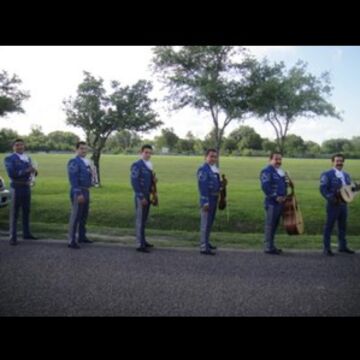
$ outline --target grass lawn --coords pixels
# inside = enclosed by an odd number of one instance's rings
[[[196,170],[204,159],[200,157],[172,156],[153,156],[153,162],[159,181],[158,186],[160,207],[151,209],[148,227],[150,234],[175,239],[177,243],[197,244],[199,221],[199,215]],[[219,211],[214,227],[214,239],[221,243],[242,247],[261,246],[264,219],[263,198],[259,182],[259,171],[268,163],[266,158],[221,157],[221,171],[227,175],[229,181],[228,190],[228,211]],[[130,164],[136,160],[137,156],[103,155],[101,162],[102,188],[91,190],[91,209],[89,219],[89,228],[100,234],[133,235],[134,215],[134,200],[129,177]],[[66,170],[66,164],[71,155],[43,154],[35,154],[31,156],[38,162],[40,174],[32,194],[32,208],[31,219],[39,231],[55,236],[65,233],[70,211],[69,188]],[[279,243],[284,242],[288,247],[311,248],[318,246],[321,241],[321,234],[325,218],[325,202],[319,192],[319,174],[331,166],[330,160],[285,159],[283,166],[289,173],[295,183],[297,196],[304,216],[306,234],[301,237],[287,237],[281,228],[279,232]],[[360,198],[349,205],[350,213],[348,225],[349,240],[358,241],[360,230]],[[360,180],[360,160],[347,160],[345,168],[355,180]],[[0,210],[0,225],[2,230],[7,229],[8,217],[8,208]],[[0,164],[0,173],[9,185],[8,178],[4,170],[2,153]]]

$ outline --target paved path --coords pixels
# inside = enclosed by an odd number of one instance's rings
[[[81,250],[67,249],[65,242],[55,241],[23,241],[16,247],[11,247],[3,237],[0,241],[0,316],[201,316],[360,316],[360,255],[350,255],[340,254],[332,258],[323,257],[320,252],[286,252],[281,256],[266,255],[259,251],[219,250],[216,257],[202,256],[194,249],[154,249],[151,254],[136,253],[133,248],[112,244],[93,244],[84,246]]]

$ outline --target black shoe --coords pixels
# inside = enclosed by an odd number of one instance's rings
[[[150,252],[145,246],[143,247],[138,247],[136,250],[136,251],[146,253],[150,253]]]
[[[277,248],[270,250],[266,250],[265,252],[266,254],[279,255],[283,252],[282,251],[281,249],[275,249]]]
[[[23,238],[25,240],[38,240],[38,237],[32,236],[34,235],[30,235]]]
[[[216,253],[211,251],[212,250],[203,250],[205,251],[200,251],[200,254],[205,255],[216,255]]]
[[[209,249],[212,250],[216,250],[217,248],[217,247],[210,244],[209,245]]]
[[[334,253],[330,250],[324,250],[323,254],[326,256],[334,256]]]
[[[153,248],[155,246],[147,242],[145,242],[145,247],[149,248]]]
[[[9,244],[10,242],[10,245],[14,246],[18,245],[18,244],[17,240],[10,240]]]
[[[92,241],[87,238],[80,240],[79,238],[78,242],[81,243],[93,243],[93,241]]]
[[[348,248],[344,248],[346,249],[339,249],[338,251],[341,253],[353,254],[356,252]]]
[[[78,244],[74,243],[70,244],[68,244],[68,247],[74,249],[80,249],[80,246]]]

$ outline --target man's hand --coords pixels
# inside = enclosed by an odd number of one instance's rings
[[[79,195],[77,198],[78,205],[79,204],[84,204],[85,203],[85,199],[84,195]]]
[[[203,207],[203,211],[208,212],[209,210],[209,204],[205,204]]]
[[[36,173],[36,170],[33,166],[29,165],[29,166],[26,170],[25,172],[28,173]]]
[[[279,203],[284,203],[286,199],[286,197],[284,196],[278,196],[277,198],[276,196],[276,201]]]
[[[141,200],[141,203],[142,207],[146,207],[148,204],[148,202],[145,198]]]

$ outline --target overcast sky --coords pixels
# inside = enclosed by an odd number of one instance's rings
[[[40,125],[45,133],[57,130],[70,130],[82,136],[81,130],[66,126],[64,113],[62,109],[62,100],[71,95],[75,95],[78,84],[83,80],[83,71],[85,70],[103,78],[108,87],[110,80],[118,80],[124,85],[130,85],[141,79],[153,80],[155,87],[152,96],[161,100],[160,86],[153,77],[149,67],[152,55],[151,47],[145,46],[16,46],[0,46],[0,70],[7,70],[10,74],[15,73],[23,80],[22,88],[30,91],[31,98],[24,103],[25,114],[13,114],[1,120],[1,127],[13,128],[23,135],[28,134],[32,125]],[[331,100],[338,109],[344,112],[344,123],[334,119],[321,118],[313,120],[301,119],[289,131],[302,136],[306,140],[312,140],[320,143],[327,138],[360,136],[360,103],[359,99],[360,89],[360,47],[322,46],[255,46],[248,49],[259,58],[266,56],[271,61],[283,60],[289,66],[294,65],[299,58],[308,62],[310,71],[319,76],[324,71],[330,71],[334,90]],[[184,136],[190,129],[196,136],[203,137],[212,129],[212,123],[208,114],[186,109],[173,114],[166,111],[166,105],[160,101],[155,107],[166,127],[173,127],[179,136]],[[275,138],[271,126],[259,120],[249,119],[244,124],[252,126],[264,137]],[[229,128],[227,133],[239,125],[234,122]],[[146,135],[150,137],[159,132],[158,130]]]

